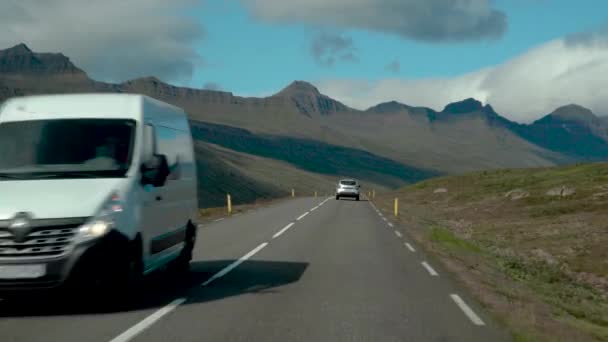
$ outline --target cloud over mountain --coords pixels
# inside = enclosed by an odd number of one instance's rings
[[[287,23],[297,22],[314,26],[335,27],[346,29],[361,29],[398,35],[404,38],[425,41],[458,41],[500,38],[507,28],[507,18],[505,13],[493,8],[490,0],[321,0],[240,0],[259,19],[270,22]]]
[[[193,20],[179,13],[198,6],[198,1],[192,0],[132,0],[128,1],[114,0],[99,1],[57,0],[42,1],[32,0],[9,0],[0,2],[0,20],[3,28],[0,32],[0,46],[11,46],[23,41],[35,51],[60,51],[70,56],[76,64],[88,71],[94,78],[109,81],[118,81],[153,74],[163,79],[170,80],[190,79],[196,65],[202,63],[201,58],[193,48],[193,44],[204,36],[204,30]]]
[[[535,48],[500,65],[482,69],[463,75],[447,78],[401,79],[394,78],[375,81],[352,79],[334,79],[317,81],[320,90],[356,108],[365,108],[380,102],[395,100],[406,103],[440,109],[445,103],[457,101],[464,98],[473,97],[491,104],[500,113],[513,120],[521,122],[530,122],[539,118],[565,103],[580,103],[600,114],[608,114],[608,89],[605,85],[604,75],[608,74],[608,31],[600,30],[548,42]]]
[[[354,62],[358,61],[353,40],[349,37],[335,34],[322,33],[315,36],[311,44],[311,53],[314,59],[319,65],[324,66],[332,67],[339,61]]]

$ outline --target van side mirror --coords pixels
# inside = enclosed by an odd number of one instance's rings
[[[154,154],[150,160],[146,162],[141,165],[141,172],[142,176],[141,181],[142,185],[147,185],[149,184],[155,187],[160,187],[164,186],[168,177],[170,173],[168,162],[166,156],[161,154]]]

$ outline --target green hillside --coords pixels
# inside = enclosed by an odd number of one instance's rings
[[[555,168],[506,170],[473,173],[460,176],[431,179],[394,192],[381,195],[376,200],[385,211],[391,210],[394,197],[399,197],[401,206],[399,221],[429,250],[438,254],[448,268],[479,297],[480,301],[512,328],[522,340],[550,340],[559,335],[564,341],[608,340],[608,164],[600,163]]]

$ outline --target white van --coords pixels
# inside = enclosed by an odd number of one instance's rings
[[[145,96],[122,94],[79,94],[23,97],[7,100],[0,110],[0,297],[22,290],[77,287],[89,290],[93,287],[113,291],[130,289],[143,275],[166,266],[187,271],[191,259],[196,237],[197,217],[197,183],[192,140],[187,115],[180,109]]]

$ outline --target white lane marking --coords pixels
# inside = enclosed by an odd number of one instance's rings
[[[214,222],[219,222],[225,219],[226,218],[221,218],[214,220]]]
[[[395,231],[395,235],[400,238],[402,238],[403,237],[401,233],[399,231]]]
[[[384,217],[381,218],[386,222],[389,221]]]
[[[310,211],[310,212],[314,211],[319,208],[318,205],[317,207],[313,207]]]
[[[301,216],[296,219],[298,221],[302,219],[310,213],[311,212],[307,212],[301,215]]]
[[[388,222],[388,226],[392,228],[395,226],[391,223],[389,222]]]
[[[412,252],[416,252],[416,251],[412,245],[408,243],[405,243],[405,246]]]
[[[186,302],[186,298],[178,298],[138,323],[110,341],[111,342],[128,342],[162,318],[174,310],[180,305]],[[242,263],[257,253],[268,245],[268,243],[264,242],[253,250],[248,253],[219,272],[217,273],[200,286],[205,286],[217,279],[225,275]]]
[[[428,271],[431,276],[438,276],[438,273],[425,261],[424,261],[421,263],[424,268]]]
[[[111,342],[125,342],[129,341],[135,337],[155,323],[159,320],[164,316],[176,309],[179,305],[183,304],[186,300],[186,298],[178,298],[138,323],[110,341]]]
[[[274,234],[272,238],[274,239],[280,236],[281,235],[295,224],[293,223],[291,223],[276,233]]]
[[[481,319],[464,301],[461,297],[456,294],[451,294],[450,296],[452,299],[459,307],[468,318],[476,325],[481,326],[485,325],[485,324]]]
[[[220,278],[227,274],[242,263],[250,258],[268,245],[268,243],[264,242],[254,249],[239,259],[239,260],[235,261],[214,275],[206,281],[200,285],[203,287]]]

